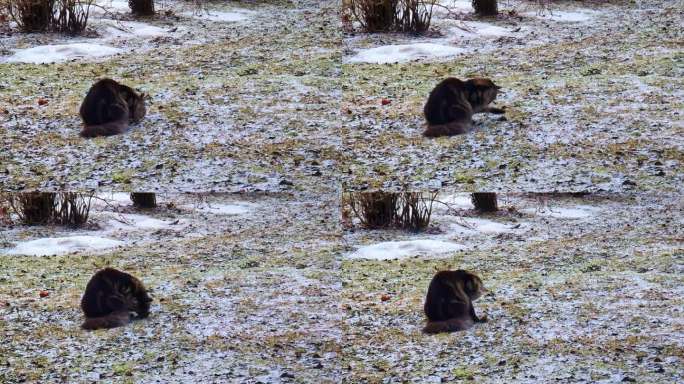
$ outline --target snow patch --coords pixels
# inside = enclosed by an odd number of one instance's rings
[[[539,209],[533,209],[531,208],[523,209],[520,211],[527,213],[557,218],[574,219],[580,219],[594,216],[601,211],[600,209],[595,207],[582,205],[578,205],[570,208],[556,207],[547,207]]]
[[[208,11],[200,14],[188,12],[182,14],[182,15],[190,17],[197,19],[218,22],[237,22],[246,20],[252,16],[246,11],[220,12],[222,11]]]
[[[106,207],[110,205],[124,206],[133,204],[130,198],[130,193],[120,192],[110,192],[108,193],[100,193],[95,195],[91,202],[91,209],[94,207]]]
[[[102,1],[98,1],[97,4],[100,7],[92,7],[90,11],[91,14],[102,14],[107,13],[104,11],[115,12],[130,12],[130,7],[127,0],[106,0]]]
[[[108,226],[114,229],[128,229],[132,228],[149,229],[165,229],[175,224],[160,220],[145,215],[135,214],[120,214],[118,219],[113,219],[108,221]]]
[[[458,193],[451,195],[446,195],[440,200],[449,205],[449,207],[457,209],[474,209],[474,206],[472,202],[472,195],[469,193]]]
[[[541,14],[535,14],[535,16],[540,18],[562,22],[583,22],[588,21],[594,18],[595,16],[593,12],[583,11],[552,11]]]
[[[477,233],[492,234],[510,232],[514,229],[505,224],[495,222],[490,220],[474,218],[462,219],[464,226],[457,223],[451,225],[449,233],[452,234],[473,234]]]
[[[505,36],[510,34],[510,31],[505,28],[492,25],[488,23],[480,22],[468,22],[463,25],[468,29],[464,29],[455,27],[449,30],[449,36],[460,37],[489,36]]]
[[[93,236],[84,236],[57,237],[53,238],[44,238],[17,243],[15,247],[5,253],[9,255],[27,255],[40,256],[57,255],[69,253],[77,251],[91,251],[100,250],[117,247],[125,244],[121,241]]]
[[[257,204],[247,203],[237,203],[235,204],[209,204],[196,208],[196,210],[201,212],[205,212],[218,215],[240,215],[245,214],[251,211],[257,207]]]
[[[389,45],[361,50],[355,55],[345,60],[349,63],[373,63],[380,64],[404,62],[419,59],[441,58],[454,56],[465,51],[464,49],[445,45],[430,43],[416,43],[410,44]]]
[[[400,241],[388,241],[361,247],[347,257],[351,259],[362,259],[387,260],[405,258],[420,255],[428,255],[432,256],[445,254],[465,249],[464,245],[446,241],[425,239],[420,240]]]
[[[105,27],[105,35],[108,37],[114,37],[114,38],[135,36],[140,37],[155,37],[167,35],[168,31],[162,28],[145,23],[128,21],[103,20],[103,24]]]
[[[19,50],[7,59],[7,62],[14,63],[35,63],[33,64],[63,62],[71,59],[84,58],[94,58],[114,55],[123,51],[120,49],[103,45],[87,43],[71,43],[73,44],[55,45],[45,45]]]
[[[473,11],[472,4],[472,0],[443,0],[438,3],[445,7],[447,7],[451,10],[455,10],[463,12],[469,12]],[[445,9],[441,7],[435,7],[433,13],[445,12]]]

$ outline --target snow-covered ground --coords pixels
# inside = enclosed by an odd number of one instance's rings
[[[136,210],[132,205],[129,193],[99,193],[91,199],[91,211],[89,217],[89,225],[82,229],[72,230],[53,228],[54,233],[48,237],[43,234],[38,238],[26,235],[24,231],[5,231],[5,244],[10,246],[5,249],[0,248],[0,253],[43,256],[48,255],[57,255],[75,252],[86,253],[134,244],[157,241],[160,233],[172,233],[177,238],[196,238],[214,230],[207,228],[223,221],[230,222],[248,217],[260,209],[259,204],[247,201],[238,201],[230,202],[226,197],[219,199],[209,196],[205,199],[198,195],[194,197],[175,196],[167,197],[162,195],[158,202],[159,208],[155,210]],[[167,207],[168,202],[173,202],[171,206]]]
[[[684,72],[678,62],[676,46],[681,39],[681,28],[662,27],[681,24],[680,2],[650,0],[633,3],[552,1],[547,8],[540,8],[537,2],[512,0],[498,3],[501,13],[498,18],[477,18],[469,1],[444,1],[434,9],[431,32],[423,37],[397,33],[369,34],[357,30],[345,34],[343,64],[344,147],[348,150],[342,181],[351,189],[398,189],[407,185],[414,189],[453,187],[470,190],[527,191],[683,191],[682,155],[683,142],[680,106],[684,97]],[[432,88],[446,77],[468,78],[487,77],[503,88],[494,104],[508,108],[505,116],[475,115],[475,131],[458,137],[427,139],[420,134],[426,129],[422,109]]]
[[[345,339],[342,365],[350,367],[347,382],[381,382],[389,375],[397,382],[455,382],[466,381],[486,383],[593,382],[682,382],[684,375],[681,352],[684,347],[684,296],[682,228],[680,195],[611,194],[576,197],[563,195],[499,194],[500,212],[480,215],[468,206],[467,194],[444,191],[437,199],[451,205],[435,204],[431,227],[426,233],[416,234],[395,230],[366,230],[352,226],[343,235],[347,250],[342,266],[344,287],[341,305],[345,308]],[[428,285],[436,270],[467,268],[480,276],[489,292],[474,303],[478,314],[488,316],[488,322],[459,333],[428,336],[420,333],[425,321],[422,307]],[[464,245],[462,249],[449,249],[446,243],[419,257],[351,257],[361,250],[378,249],[386,244],[405,244],[428,241],[432,244],[448,240]]]
[[[26,34],[0,27],[0,168],[0,183],[5,189],[22,190],[26,188],[175,191],[232,191],[335,190],[333,182],[340,147],[338,107],[341,94],[335,78],[339,73],[340,31],[329,26],[337,17],[336,1],[194,3],[176,0],[155,4],[158,14],[151,18],[133,18],[125,1],[97,1],[101,7],[93,8],[86,35],[74,37],[58,34]],[[82,125],[77,110],[89,87],[102,77],[110,77],[149,95],[147,117],[125,134],[105,139],[86,140],[78,136]],[[62,82],[68,72],[68,86],[46,87],[49,82]]]
[[[3,342],[0,346],[0,382],[120,381],[180,383],[197,382],[257,382],[287,382],[292,377],[301,382],[336,383],[343,375],[339,365],[342,315],[337,303],[341,286],[335,254],[339,252],[339,226],[333,219],[339,216],[337,203],[324,197],[305,195],[158,194],[156,210],[135,210],[125,194],[103,193],[94,202],[89,228],[71,231],[54,227],[7,225],[0,226],[0,246],[19,252],[0,252],[0,328]],[[89,277],[104,265],[121,269],[141,278],[153,299],[150,317],[113,330],[86,332],[79,328],[83,318],[78,304]],[[116,248],[94,249],[96,235],[106,233],[118,243]],[[64,242],[82,244],[66,253],[56,251]],[[222,207],[218,213],[207,211],[205,207]],[[37,253],[46,251],[54,255],[37,257]],[[15,243],[23,243],[21,250],[13,247]],[[123,222],[110,223],[115,216]]]

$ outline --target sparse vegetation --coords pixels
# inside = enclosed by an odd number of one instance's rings
[[[4,9],[17,24],[20,30],[24,32],[37,32],[54,31],[74,35],[82,33],[87,26],[90,8],[94,0],[1,0],[0,5]]]
[[[361,192],[357,193],[347,193],[344,199],[346,206],[342,209],[348,209],[365,229],[397,228],[415,231],[423,230],[429,226],[433,203],[436,197],[436,193],[407,192]]]
[[[384,32],[395,31],[417,33],[423,33],[429,30],[433,9],[437,0],[344,0],[342,15],[351,15],[352,19],[360,23],[364,31],[369,32]]]
[[[87,221],[90,209],[90,205],[93,193],[87,193],[65,192],[58,193],[52,192],[28,192],[24,193],[8,193],[4,195],[4,199],[7,203],[10,212],[15,214],[23,225],[45,225],[52,224],[76,228],[85,225]]]
[[[55,215],[55,199],[56,193],[50,192],[26,192],[28,193],[6,194],[5,198],[12,212],[16,214],[21,222],[25,225],[43,225],[51,222]]]
[[[17,24],[20,30],[24,32],[43,32],[50,28],[53,18],[55,0],[4,0],[3,4],[9,15]]]

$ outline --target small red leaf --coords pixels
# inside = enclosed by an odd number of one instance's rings
[[[40,291],[39,295],[41,298],[45,298],[45,297],[49,296],[49,292],[45,290],[41,291]]]
[[[387,99],[384,99],[384,97],[381,101],[381,105],[387,105],[391,103],[391,100]]]

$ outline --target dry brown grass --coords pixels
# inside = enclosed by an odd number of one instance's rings
[[[432,205],[437,195],[436,193],[406,192],[348,192],[343,199],[343,212],[349,212],[358,219],[362,227],[370,229],[397,228],[418,231],[426,229],[429,225],[432,212]]]

